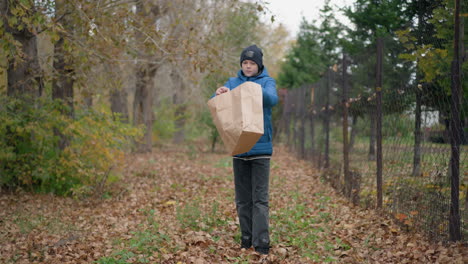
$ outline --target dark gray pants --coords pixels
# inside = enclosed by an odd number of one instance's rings
[[[244,241],[250,241],[254,247],[268,248],[270,243],[269,236],[269,181],[270,159],[263,159],[243,160],[234,158],[233,162],[235,189],[235,198],[238,216],[240,224],[242,239]]]

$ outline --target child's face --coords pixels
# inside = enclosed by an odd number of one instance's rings
[[[250,77],[255,76],[258,72],[258,66],[254,61],[250,60],[244,60],[242,63],[242,70],[244,74],[246,77]]]

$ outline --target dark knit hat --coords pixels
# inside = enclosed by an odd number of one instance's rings
[[[240,63],[242,67],[242,62],[245,60],[251,60],[255,62],[258,66],[260,72],[261,71],[263,70],[263,55],[262,50],[255,45],[251,45],[243,50],[240,57]]]

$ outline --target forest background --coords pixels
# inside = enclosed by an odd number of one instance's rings
[[[135,151],[151,151],[152,145],[169,139],[179,143],[212,133],[205,104],[213,90],[238,70],[238,55],[240,48],[255,42],[265,50],[265,62],[274,77],[278,74],[281,57],[289,43],[288,34],[284,27],[265,22],[259,18],[267,12],[261,3],[246,3],[238,1],[2,1],[1,37],[2,55],[1,89],[2,93],[1,132],[2,186],[12,189],[19,187],[61,194],[81,192],[117,171],[126,150],[130,150],[128,143],[136,143]]]
[[[422,127],[428,134],[427,138],[448,145],[446,133],[453,130],[459,135],[456,142],[462,165],[456,199],[465,204],[458,216],[458,228],[452,240],[466,239],[467,188],[466,161],[462,145],[466,143],[468,105],[464,96],[467,92],[466,33],[466,3],[459,6],[459,23],[453,19],[456,10],[455,1],[443,0],[434,1],[418,0],[384,1],[357,0],[350,6],[337,11],[328,0],[320,12],[320,20],[314,21],[304,18],[296,38],[291,40],[288,32],[269,11],[267,1],[166,0],[106,0],[98,1],[76,0],[1,0],[0,5],[1,16],[0,25],[0,184],[3,192],[25,191],[70,196],[80,199],[110,195],[109,186],[122,180],[123,167],[128,153],[146,153],[169,142],[186,145],[195,152],[208,145],[215,151],[219,140],[206,107],[207,98],[239,69],[239,55],[242,48],[254,43],[262,48],[269,73],[278,80],[278,92],[283,99],[304,87],[327,79],[330,72],[345,72],[352,76],[349,108],[352,131],[361,131],[355,142],[369,142],[369,160],[375,159],[375,119],[367,113],[374,111],[377,87],[384,88],[385,113],[393,116],[382,129],[387,140],[396,135],[415,146],[409,176],[425,176],[421,163]],[[333,110],[330,105],[341,103],[341,87],[331,87],[331,92],[306,94],[317,105],[307,109],[308,113],[324,113],[320,118],[336,124],[349,118],[331,117],[337,112],[341,114],[346,107]],[[298,135],[294,134],[294,143],[289,142],[290,130],[298,131],[298,121],[284,123],[290,110],[284,100],[274,112],[276,139],[296,146]],[[453,98],[452,73],[454,59],[458,62],[461,79],[455,100],[459,105],[459,117],[455,119],[449,103]],[[380,42],[386,48],[383,65],[385,79],[378,85],[376,75],[377,55],[374,51]],[[439,187],[424,186],[425,190],[450,193],[450,172]],[[348,26],[342,24],[334,17],[336,12],[343,12],[353,24]],[[302,141],[302,146],[314,148],[327,148],[322,138],[320,142]],[[406,223],[413,211],[397,215]],[[437,118],[423,118],[423,113],[435,113]],[[307,158],[306,150],[297,148],[300,157]],[[370,203],[374,203],[377,191],[370,191],[366,194],[373,197]],[[459,37],[455,39],[454,26],[459,25]],[[349,71],[341,63],[344,55],[349,66]],[[345,81],[337,77],[336,83]]]

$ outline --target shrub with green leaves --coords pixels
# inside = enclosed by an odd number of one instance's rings
[[[0,97],[0,187],[11,189],[22,188],[32,191],[51,193],[62,195],[90,193],[103,184],[110,174],[116,172],[123,165],[124,153],[130,148],[134,138],[142,134],[141,130],[119,121],[109,110],[75,109],[75,118],[62,114],[68,110],[58,101],[53,101],[46,99],[31,99],[7,97]],[[58,145],[62,137],[67,138],[69,142],[63,150]]]

